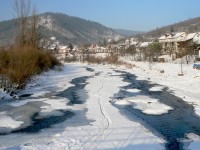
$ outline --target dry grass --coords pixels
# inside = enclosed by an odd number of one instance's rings
[[[88,61],[89,64],[110,64],[118,66],[123,65],[126,67],[124,68],[131,69],[136,66],[132,64],[126,62],[120,61],[118,56],[119,55],[115,54],[112,53],[108,55],[104,58],[100,57],[90,56],[87,61]]]
[[[57,60],[52,54],[27,46],[26,46],[22,48],[17,47],[13,47],[8,50],[0,50],[0,74],[3,74],[9,77],[12,82],[17,84],[21,86],[33,75],[41,73],[42,71],[46,71],[51,68],[52,68],[56,65],[60,65],[60,64]]]
[[[104,63],[103,58],[100,57],[90,56],[87,60],[88,63],[91,64],[99,64]]]
[[[123,62],[119,61],[118,56],[117,54],[110,54],[108,55],[104,58],[100,57],[90,56],[89,57],[87,60],[88,63],[95,64],[108,64],[121,65],[122,63]]]
[[[124,62],[124,64],[125,68],[130,69],[131,69],[135,66],[134,65]]]

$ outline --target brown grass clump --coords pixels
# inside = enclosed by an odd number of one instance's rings
[[[10,78],[11,82],[14,83],[19,84],[17,85],[21,86],[33,75],[41,73],[43,71],[47,71],[47,70],[52,68],[56,65],[60,65],[60,64],[55,57],[51,54],[35,48],[27,46],[21,48],[19,47],[12,47],[8,50],[0,50],[0,74],[3,74]]]
[[[130,69],[131,69],[135,66],[134,65],[124,62],[124,64],[125,68]]]
[[[120,65],[121,63],[121,61],[119,61],[118,54],[111,53],[111,54],[105,57],[104,59],[106,63],[111,64]]]
[[[112,54],[112,53],[108,55],[104,58],[100,57],[90,56],[89,57],[87,60],[88,63],[95,64],[108,64],[121,65],[122,63],[123,62],[119,61],[118,56],[117,54]]]
[[[91,56],[87,59],[88,63],[95,64],[99,64],[104,63],[103,58],[99,57]]]

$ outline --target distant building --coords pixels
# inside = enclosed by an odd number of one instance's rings
[[[183,41],[187,35],[187,33],[185,32],[181,32],[177,33],[167,33],[159,38],[158,40],[162,47],[163,51],[163,53],[169,53],[173,54],[177,52],[178,52],[178,42]]]
[[[191,43],[195,43],[200,45],[200,34],[198,33],[192,33],[180,32],[178,33],[166,33],[166,34],[162,36],[158,39],[160,44],[161,44],[162,48],[164,54],[170,54],[177,58],[181,52],[185,49],[186,45],[190,44]]]

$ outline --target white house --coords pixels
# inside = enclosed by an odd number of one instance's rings
[[[185,32],[181,32],[177,33],[167,33],[163,36],[161,36],[158,40],[161,45],[163,50],[165,50],[162,52],[167,52],[169,50],[172,52],[177,52],[178,50],[178,42],[183,41],[184,41],[187,36],[187,33]]]

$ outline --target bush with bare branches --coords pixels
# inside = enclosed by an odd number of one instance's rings
[[[36,49],[35,48],[26,46],[26,47],[21,48],[17,47],[13,47],[7,51],[3,50],[0,51],[0,74],[3,74],[9,77],[12,82],[17,84],[21,86],[33,75],[41,73],[42,71],[46,71],[51,68],[52,68],[56,65],[60,65],[60,64],[57,60],[52,54]]]

